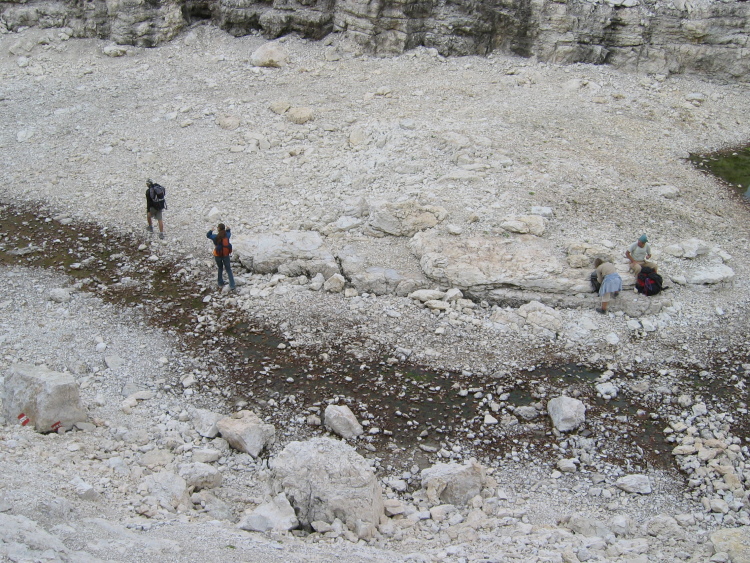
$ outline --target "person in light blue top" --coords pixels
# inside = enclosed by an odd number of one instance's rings
[[[213,255],[218,269],[218,276],[217,281],[220,288],[225,285],[223,278],[223,270],[226,270],[230,290],[235,290],[235,282],[231,268],[230,259],[232,251],[232,246],[229,241],[231,236],[231,229],[226,229],[224,223],[218,224],[216,235],[211,229],[207,232],[206,236],[213,241],[214,245]]]

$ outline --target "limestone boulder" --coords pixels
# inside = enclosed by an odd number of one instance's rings
[[[171,471],[163,470],[157,473],[153,473],[145,477],[141,482],[139,489],[148,493],[148,495],[154,498],[158,506],[172,512],[178,509],[182,510],[189,506],[189,500],[186,481],[183,478]]]
[[[469,501],[480,493],[487,480],[485,468],[473,460],[463,465],[456,463],[439,463],[421,471],[421,486],[426,490],[428,499],[433,504],[448,504],[458,506],[466,505]]]
[[[622,490],[629,493],[646,494],[650,494],[652,490],[649,478],[645,475],[635,474],[631,474],[619,478],[615,483],[616,486]]]
[[[558,431],[563,432],[571,431],[576,429],[585,422],[585,405],[579,400],[574,398],[563,396],[551,399],[547,404],[547,410],[554,426]]]
[[[416,233],[436,226],[447,217],[447,212],[444,208],[436,206],[423,206],[412,200],[396,203],[386,203],[370,206],[370,214],[363,232],[371,236],[380,237],[388,235],[395,236],[412,236]]]
[[[686,283],[696,285],[709,285],[732,281],[735,276],[734,270],[730,267],[724,264],[715,264],[696,269],[686,275]]]
[[[280,68],[285,66],[289,63],[287,51],[277,42],[269,42],[260,46],[251,54],[250,61],[253,66],[261,67]]]
[[[48,432],[55,431],[59,428],[70,429],[77,423],[86,422],[87,415],[82,405],[79,393],[79,386],[71,374],[52,371],[43,366],[36,366],[28,364],[12,364],[3,379],[2,392],[2,414],[7,421],[17,421],[21,424],[30,424],[39,432]]]
[[[270,444],[275,440],[275,427],[271,424],[265,424],[254,412],[244,410],[224,418],[217,422],[217,427],[222,437],[235,449],[256,457]]]
[[[185,480],[188,487],[192,487],[196,490],[214,488],[221,485],[223,478],[222,473],[212,466],[206,463],[199,462],[181,464],[179,468],[179,474]]]
[[[561,331],[563,327],[563,320],[559,312],[552,308],[536,301],[533,301],[521,306],[518,310],[518,315],[525,319],[526,322],[533,327],[555,334]]]
[[[540,215],[517,215],[504,218],[500,223],[500,227],[509,232],[524,234],[531,234],[535,236],[542,236],[545,230],[546,222],[544,218]]]
[[[330,431],[346,439],[351,439],[362,434],[364,430],[354,414],[347,405],[328,405],[324,412],[324,425]]]
[[[410,249],[420,261],[420,265],[426,277],[442,286],[454,287],[478,297],[490,296],[493,290],[515,289],[549,293],[573,294],[590,292],[589,273],[570,268],[562,259],[562,255],[552,242],[542,238],[526,235],[510,238],[488,237],[473,237],[457,238],[430,231],[417,233],[410,242]]]
[[[217,422],[226,416],[224,415],[203,409],[196,408],[192,413],[192,421],[195,429],[202,437],[211,438],[215,438],[218,434]]]
[[[720,552],[728,554],[732,563],[750,563],[750,526],[744,526],[735,528],[720,529],[710,534],[710,540],[716,552]]]
[[[332,524],[337,517],[351,529],[355,528],[358,521],[377,526],[384,511],[381,487],[369,463],[350,446],[343,442],[328,438],[316,438],[304,442],[292,441],[270,463],[273,487],[277,493],[284,492],[302,525],[308,526],[316,520]]]
[[[615,534],[599,520],[576,514],[577,515],[571,515],[566,524],[575,533],[590,537],[599,537],[609,542],[615,539]]]
[[[274,273],[278,271],[288,276],[305,275],[312,278],[318,273],[322,273],[327,278],[334,274],[340,272],[334,256],[325,245],[320,234],[313,231],[291,231],[279,234],[267,233],[252,235],[239,235],[232,238],[234,252],[243,266],[250,268],[257,273]]]
[[[246,510],[238,524],[239,528],[244,530],[261,532],[276,531],[286,531],[294,529],[299,525],[299,521],[296,516],[294,509],[289,502],[284,493],[280,493],[269,501],[264,503],[253,509]]]

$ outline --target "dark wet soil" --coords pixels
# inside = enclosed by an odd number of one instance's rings
[[[230,409],[245,407],[273,417],[276,425],[313,414],[320,415],[329,401],[347,404],[361,421],[366,421],[366,439],[356,443],[364,455],[376,455],[392,466],[428,465],[427,453],[460,446],[463,457],[473,456],[490,465],[514,452],[532,452],[536,458],[557,458],[549,446],[557,440],[546,415],[514,425],[484,424],[485,412],[501,419],[502,413],[492,412],[488,395],[500,405],[524,406],[548,398],[553,390],[575,392],[592,405],[587,417],[592,423],[580,431],[584,436],[607,436],[607,457],[619,462],[627,458],[635,471],[650,466],[671,467],[670,447],[663,439],[664,420],[653,421],[647,414],[654,410],[630,398],[611,403],[596,398],[592,385],[600,373],[577,365],[538,367],[505,380],[432,370],[413,365],[390,365],[385,358],[363,362],[344,352],[293,347],[270,328],[229,305],[229,299],[204,286],[205,280],[194,280],[177,264],[150,260],[151,251],[137,249],[148,240],[131,234],[122,234],[91,224],[62,221],[51,211],[6,205],[0,207],[0,263],[60,270],[83,284],[83,289],[122,307],[145,307],[150,313],[145,320],[179,338],[184,350],[224,376],[214,384],[223,391]],[[213,299],[226,299],[221,318],[222,331],[207,332],[195,320],[207,312],[203,298],[210,293]],[[294,427],[293,437],[301,439],[325,432],[303,421]]]

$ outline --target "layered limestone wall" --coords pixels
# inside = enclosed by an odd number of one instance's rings
[[[171,39],[184,27],[198,20],[208,20],[237,37],[258,30],[271,39],[292,32],[317,40],[336,30],[370,54],[393,55],[418,46],[433,47],[443,55],[484,55],[494,51],[521,55],[551,62],[610,64],[621,69],[660,73],[699,73],[732,80],[744,79],[750,69],[750,1],[676,0],[452,0],[278,0],[267,2],[253,0],[148,0],[34,1],[0,1],[0,30],[15,31],[22,27],[66,28],[72,36],[109,38],[118,43],[149,47]]]

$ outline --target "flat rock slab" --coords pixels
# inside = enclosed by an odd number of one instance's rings
[[[411,251],[419,258],[423,272],[428,278],[445,286],[457,287],[479,297],[494,289],[509,288],[554,293],[573,294],[590,292],[589,271],[570,268],[561,253],[551,241],[530,235],[511,236],[507,238],[497,237],[474,237],[463,239],[450,238],[433,232],[416,233],[410,244]]]

